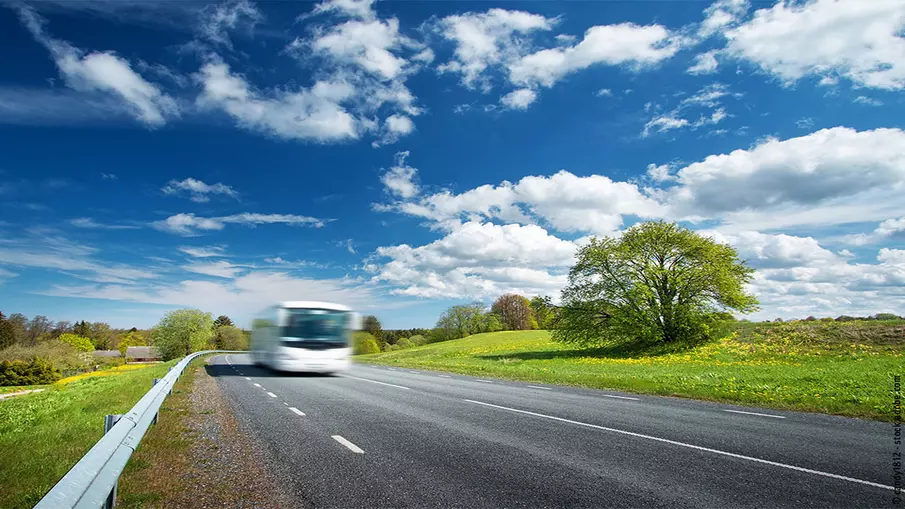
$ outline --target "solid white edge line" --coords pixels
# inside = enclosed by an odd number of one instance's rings
[[[289,410],[296,414],[300,416],[305,416],[305,414],[296,408],[294,407],[289,407]]]
[[[449,375],[444,375],[440,374],[442,375],[438,375],[439,377],[448,378],[453,378]]]
[[[273,398],[277,398],[277,395],[271,392],[267,392],[268,396],[269,396]]]
[[[752,415],[766,417],[776,418],[780,419],[784,419],[787,417],[776,415],[759,413],[753,412],[741,411],[735,410],[723,409],[723,411],[728,412],[742,414]]]
[[[346,439],[339,435],[332,435],[332,438],[349,449],[350,450],[355,453],[362,454],[365,452],[357,446]]]
[[[340,375],[346,378],[350,378],[373,383],[390,386],[407,390],[411,388],[398,385],[377,381],[364,378],[357,377],[349,375]]]
[[[257,383],[253,383],[253,385],[257,387],[262,388],[262,386],[261,385]]]
[[[559,417],[506,407],[468,399],[464,399],[464,401],[480,405],[553,420],[626,435],[655,441],[736,458],[770,465],[788,469],[822,476],[866,485],[889,490],[895,490],[894,487],[873,482],[806,468],[743,455],[695,445],[648,435],[576,421]]]
[[[489,380],[477,379],[473,381],[485,383],[493,383],[493,382]]]
[[[233,365],[232,364],[229,358],[231,356],[228,354],[224,356],[226,360],[229,365]]]
[[[610,398],[620,399],[637,401],[640,399],[639,398],[620,396],[612,395],[600,394],[600,396]]]
[[[526,387],[538,389],[548,390],[552,390],[552,388],[546,387],[537,386],[531,385],[527,385]]]

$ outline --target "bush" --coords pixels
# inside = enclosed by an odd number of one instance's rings
[[[81,352],[91,352],[95,350],[93,343],[89,338],[71,333],[66,333],[59,336],[59,340],[72,346],[77,350]]]
[[[59,370],[55,369],[53,365],[49,360],[40,358],[35,358],[28,362],[19,360],[9,361],[5,360],[0,363],[0,386],[35,385],[53,383],[61,378],[61,374]]]
[[[355,355],[375,353],[379,353],[380,349],[379,345],[375,337],[371,334],[367,332],[356,332],[353,336],[353,347]]]
[[[226,325],[217,327],[214,338],[214,346],[219,349],[234,350],[248,350],[248,341],[246,336],[242,330],[233,326]]]
[[[85,362],[80,353],[75,347],[58,339],[52,339],[29,346],[21,344],[16,344],[0,351],[0,361],[6,360],[10,361],[19,360],[29,362],[37,358],[46,359],[57,369],[65,371],[84,368]]]

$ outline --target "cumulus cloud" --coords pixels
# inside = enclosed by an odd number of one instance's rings
[[[128,61],[112,52],[93,52],[87,53],[61,40],[55,39],[47,35],[44,29],[45,22],[31,7],[19,6],[18,10],[23,23],[37,41],[48,49],[58,69],[69,87],[79,92],[105,94],[117,98],[132,116],[147,126],[154,127],[165,124],[167,120],[179,115],[179,109],[175,100],[133,70]]]
[[[286,214],[270,214],[244,213],[218,217],[200,217],[190,213],[181,213],[169,217],[164,220],[155,222],[151,225],[157,229],[165,232],[187,236],[197,235],[204,231],[218,231],[224,229],[227,224],[239,224],[249,226],[254,226],[264,224],[284,224],[296,226],[307,226],[319,228],[324,226],[324,220],[312,217]]]
[[[905,217],[896,219],[894,218],[882,221],[875,230],[869,233],[861,233],[844,236],[842,240],[847,243],[858,246],[870,244],[895,236],[905,237]]]
[[[749,61],[786,82],[794,82],[806,76],[844,78],[859,86],[900,91],[905,85],[905,39],[901,36],[905,24],[905,5],[899,0],[874,0],[867,2],[859,0],[812,0],[804,3],[778,2],[771,7],[757,10],[749,21],[723,31],[728,41],[727,54]]]
[[[416,196],[419,192],[418,186],[414,181],[418,170],[406,164],[406,160],[409,155],[408,151],[396,153],[396,164],[392,167],[381,176],[381,181],[384,185],[389,193],[404,199],[408,199]]]
[[[510,80],[517,85],[550,87],[567,75],[598,64],[609,65],[628,65],[637,68],[654,65],[673,56],[681,46],[668,29],[660,25],[641,26],[631,23],[595,26],[587,30],[582,41],[573,46],[545,49],[522,57],[508,66]]]
[[[527,89],[519,89],[511,92],[502,97],[500,102],[509,109],[514,109],[525,110],[536,100],[537,96],[535,90]]]
[[[313,87],[294,90],[256,91],[249,86],[244,77],[231,71],[229,65],[220,61],[206,63],[194,77],[204,90],[196,101],[201,108],[221,110],[233,118],[241,127],[288,139],[309,140],[327,142],[360,138],[360,121],[346,110],[343,104],[355,96],[355,90],[350,84],[342,81],[318,81]]]
[[[222,183],[218,183],[210,185],[202,181],[191,178],[187,178],[181,181],[172,180],[164,187],[160,190],[165,194],[170,195],[178,195],[187,193],[192,201],[200,203],[208,202],[210,199],[209,195],[222,195],[234,198],[238,198],[238,193],[231,187]]]
[[[490,67],[512,62],[524,54],[527,42],[523,37],[533,32],[551,30],[557,20],[528,12],[494,8],[482,13],[471,12],[449,16],[441,19],[435,28],[444,38],[456,44],[452,60],[439,66],[439,71],[459,74],[463,85],[469,88],[479,87],[487,92],[492,87],[490,77],[484,74]]]

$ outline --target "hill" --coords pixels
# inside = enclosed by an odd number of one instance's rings
[[[548,331],[514,331],[490,333],[398,351],[357,356],[359,362],[418,368],[516,380],[629,391],[638,393],[685,397],[783,409],[810,411],[884,420],[892,420],[893,373],[903,373],[903,348],[905,344],[905,321],[880,322],[849,322],[735,323],[724,339],[692,347],[625,345],[588,349],[552,342]]]

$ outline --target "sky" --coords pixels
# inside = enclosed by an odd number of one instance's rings
[[[733,246],[757,272],[749,288],[762,303],[752,319],[905,313],[905,0],[717,1],[473,2],[326,0],[319,3],[286,1],[166,2],[155,0],[48,0],[0,3],[0,310],[67,320],[105,321],[117,327],[150,327],[168,310],[193,306],[248,326],[255,312],[280,300],[334,300],[381,319],[385,328],[430,327],[447,306],[477,300],[489,303],[504,292],[558,297],[577,249],[593,236],[615,236],[640,220],[672,220]]]

